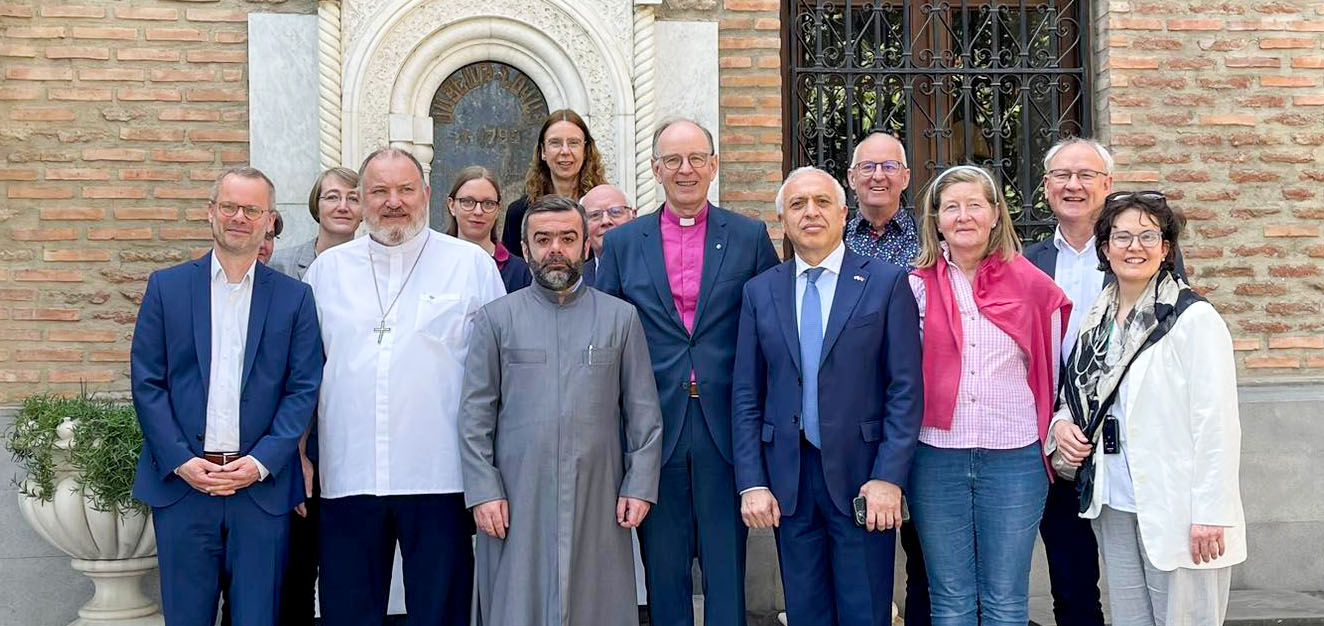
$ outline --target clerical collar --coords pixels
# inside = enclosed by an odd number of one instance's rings
[[[691,218],[682,218],[672,211],[669,203],[664,203],[662,214],[663,218],[676,225],[683,227],[691,227],[705,223],[709,212],[709,204],[705,201],[704,205],[697,215]]]
[[[581,275],[565,297],[565,301],[561,303],[561,294],[545,287],[535,279],[531,283],[528,288],[533,289],[541,295],[550,303],[555,306],[566,306],[575,302],[588,289],[586,289]]]
[[[373,253],[378,254],[394,256],[408,254],[414,254],[419,250],[430,235],[431,230],[425,226],[418,234],[400,244],[393,246],[387,246],[370,237],[368,243]]]

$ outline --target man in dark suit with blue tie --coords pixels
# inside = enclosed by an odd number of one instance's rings
[[[844,188],[825,171],[807,166],[791,172],[777,195],[776,207],[796,256],[745,284],[733,388],[732,440],[742,516],[749,527],[775,527],[789,623],[799,626],[881,626],[891,623],[895,529],[901,525],[901,498],[923,418],[918,308],[902,268],[847,251],[842,239],[847,213]]]
[[[215,243],[211,252],[197,260],[151,274],[134,331],[131,354],[132,395],[144,438],[133,495],[152,507],[158,547],[163,609],[167,625],[194,626],[214,623],[220,588],[227,585],[235,623],[245,626],[274,626],[288,547],[290,511],[304,499],[304,485],[296,446],[312,415],[322,374],[322,343],[311,288],[257,263],[258,250],[270,223],[275,188],[266,176],[254,168],[236,167],[222,172],[213,187],[207,211]]]
[[[732,466],[731,435],[731,381],[742,288],[747,280],[778,262],[764,223],[708,204],[707,193],[719,165],[710,132],[690,120],[669,120],[658,127],[653,140],[653,172],[663,186],[666,200],[661,209],[608,231],[597,270],[597,289],[634,304],[644,325],[663,414],[663,458],[658,500],[639,530],[652,623],[656,626],[687,626],[693,623],[691,564],[697,554],[704,574],[704,623],[716,626],[742,626],[746,623],[744,594],[746,528],[740,518]]]

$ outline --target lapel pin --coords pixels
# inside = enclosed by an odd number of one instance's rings
[[[864,282],[865,278],[862,276],[857,274],[853,276],[853,279],[857,281]]]
[[[722,244],[721,243],[717,243],[719,244],[716,244],[715,248],[720,250],[722,248]]]

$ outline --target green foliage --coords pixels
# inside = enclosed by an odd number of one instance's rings
[[[54,497],[56,465],[62,452],[56,447],[59,425],[67,419],[74,421],[73,439],[68,451],[67,462],[77,473],[77,482],[96,509],[114,511],[145,511],[146,507],[133,499],[131,492],[138,455],[143,441],[135,412],[130,405],[82,396],[70,398],[47,394],[28,397],[5,435],[5,445],[16,461],[27,473],[27,479],[14,481],[25,495],[49,501]]]

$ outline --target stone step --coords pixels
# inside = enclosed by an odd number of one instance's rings
[[[1324,626],[1324,591],[1312,593],[1280,590],[1234,590],[1230,593],[1228,611],[1224,626]],[[1052,601],[1050,596],[1033,596],[1031,600],[1031,626],[1057,626],[1052,614]]]

